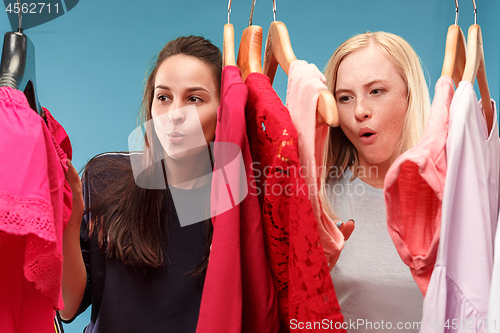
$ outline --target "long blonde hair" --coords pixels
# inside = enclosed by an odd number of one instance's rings
[[[393,62],[406,84],[408,93],[408,107],[405,118],[401,139],[397,147],[396,156],[398,156],[415,145],[419,140],[424,131],[430,108],[430,98],[419,58],[411,46],[402,38],[391,33],[383,32],[367,32],[350,38],[336,49],[325,68],[326,86],[335,95],[337,75],[340,64],[345,57],[354,52],[372,45],[377,47],[388,55]],[[359,163],[357,150],[344,134],[340,127],[329,129],[328,138],[325,151],[323,179],[326,183],[329,179],[335,179],[340,177],[346,168],[353,166],[353,178],[356,177]]]

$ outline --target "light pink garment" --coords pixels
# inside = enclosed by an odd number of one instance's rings
[[[494,256],[495,258],[492,276],[492,281],[490,293],[489,297],[488,320],[488,333],[500,333],[500,235],[499,228],[497,228],[496,233],[494,244],[495,244]]]
[[[325,78],[315,65],[302,60],[298,60],[291,63],[289,71],[286,103],[286,107],[290,113],[292,121],[298,133],[299,147],[299,157],[303,175],[308,189],[308,193],[318,225],[318,230],[320,237],[330,269],[332,269],[337,260],[344,245],[344,236],[326,213],[319,198],[320,180],[321,175],[316,166],[323,166],[323,158],[325,143],[328,132],[328,124],[316,129],[316,106],[320,92],[328,89],[325,84]]]
[[[443,198],[440,239],[436,261],[424,302],[422,325],[420,332],[486,332],[486,323],[493,262],[493,231],[496,226],[498,215],[498,194],[500,163],[500,145],[495,103],[491,101],[495,110],[493,127],[489,136],[481,107],[477,101],[473,86],[468,82],[462,81],[455,93],[450,110],[450,118],[446,150],[448,163]],[[460,330],[461,325],[465,325],[468,330]]]
[[[400,156],[396,160],[391,166],[385,177],[384,191],[386,206],[388,231],[403,262],[410,267],[413,277],[424,296],[425,296],[436,258],[439,241],[441,218],[441,209],[446,172],[446,140],[448,132],[449,110],[454,93],[453,80],[448,76],[443,76],[436,83],[435,94],[426,130],[417,145]]]

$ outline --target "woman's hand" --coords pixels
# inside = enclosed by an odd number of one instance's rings
[[[65,308],[59,311],[60,316],[66,320],[71,319],[77,311],[82,300],[86,284],[86,272],[80,247],[80,229],[84,208],[84,203],[82,191],[82,184],[78,173],[69,160],[67,161],[68,169],[66,173],[66,178],[71,188],[73,196],[73,205],[70,219],[64,231],[63,238],[63,264],[62,291]]]
[[[355,226],[355,221],[351,219],[346,222],[337,223],[337,226],[344,236],[344,240],[347,241],[354,230]]]
[[[77,171],[74,167],[68,158],[67,163],[68,169],[65,176],[71,188],[73,196],[73,209],[83,213],[84,207],[84,203],[82,191],[82,184],[79,176]],[[81,216],[80,219],[81,222]]]

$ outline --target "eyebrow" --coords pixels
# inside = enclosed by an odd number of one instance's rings
[[[375,79],[363,85],[365,88],[370,86],[374,84],[380,83],[384,83],[388,82],[388,80],[382,79]],[[335,91],[335,95],[336,94],[343,92],[349,92],[352,90],[348,89],[336,89]]]
[[[209,92],[206,88],[200,87],[190,87],[186,89],[188,90],[186,91],[190,92],[195,91],[200,91],[200,90],[204,91]],[[157,89],[171,90],[170,87],[162,85],[158,85],[155,87],[155,91]]]

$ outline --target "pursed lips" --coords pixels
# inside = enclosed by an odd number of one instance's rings
[[[185,136],[184,134],[178,131],[172,131],[167,133],[168,140],[172,143],[181,143],[183,140]]]
[[[182,133],[178,131],[170,131],[172,132],[168,132],[167,135],[170,137],[182,137],[186,136]]]

